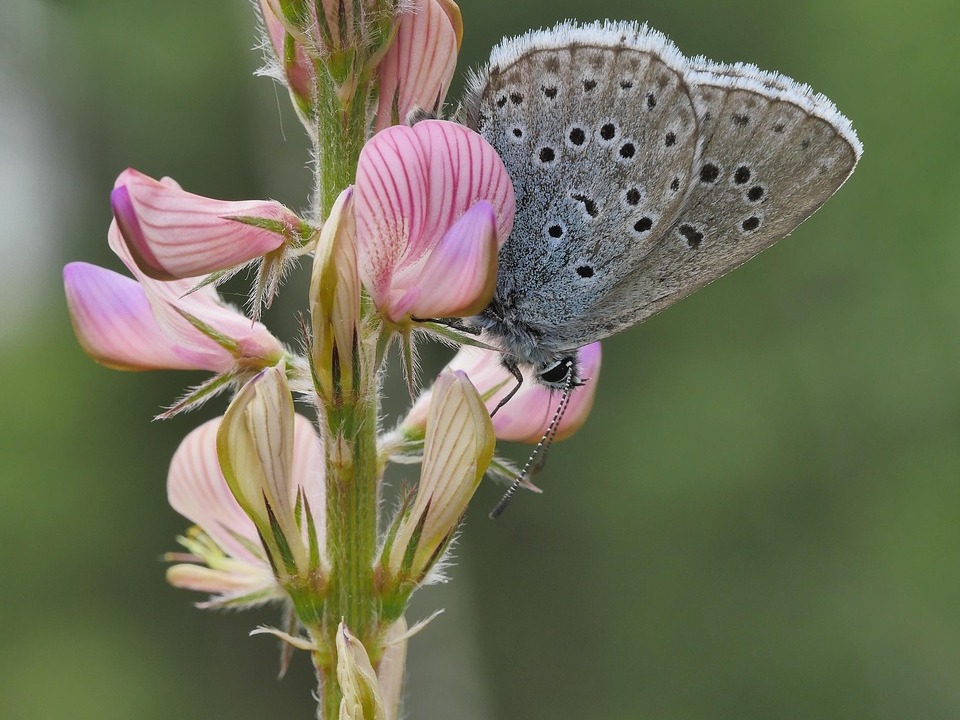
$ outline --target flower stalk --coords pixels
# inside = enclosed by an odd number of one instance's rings
[[[506,384],[495,352],[485,359],[457,356],[392,432],[381,433],[381,382],[388,349],[402,336],[413,398],[414,336],[443,327],[428,318],[467,317],[485,308],[495,287],[498,250],[512,230],[515,194],[502,160],[483,137],[458,123],[432,119],[397,128],[398,122],[441,113],[462,36],[461,14],[452,0],[260,0],[269,73],[285,85],[314,145],[313,203],[304,217],[273,200],[223,201],[193,195],[168,178],[156,180],[130,168],[120,175],[110,199],[114,217],[107,240],[133,278],[80,262],[64,269],[64,287],[76,333],[84,350],[100,364],[124,370],[193,369],[214,374],[160,417],[193,408],[223,391],[231,394],[224,414],[185,437],[170,466],[167,491],[171,505],[195,525],[177,539],[185,550],[167,555],[171,585],[209,594],[199,607],[242,608],[273,602],[285,606],[282,628],[257,628],[285,642],[282,669],[295,648],[309,652],[317,676],[320,719],[396,720],[400,713],[407,639],[427,622],[408,630],[404,616],[414,590],[439,578],[465,512],[485,473],[505,463],[493,457],[497,437],[526,440],[535,435],[552,399],[534,385],[517,395],[518,413],[504,412],[492,423],[489,409]],[[289,264],[312,252],[313,263],[301,353],[288,348],[260,322],[260,308],[268,307]],[[381,482],[386,465],[394,461],[421,463],[419,480],[381,528]],[[224,303],[215,290],[216,283],[249,264],[257,267],[247,314]],[[592,389],[573,405],[571,433],[589,411]],[[301,414],[301,404],[315,408],[316,422]]]

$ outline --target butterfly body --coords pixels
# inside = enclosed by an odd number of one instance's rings
[[[506,365],[531,364],[541,374],[583,347],[642,321],[736,267],[786,235],[824,203],[851,174],[862,149],[851,126],[828,99],[786,77],[747,65],[722,65],[700,58],[686,59],[664,35],[635,23],[608,23],[583,26],[567,23],[504,41],[493,51],[488,66],[473,78],[465,100],[465,122],[496,147],[513,182],[517,203],[513,232],[500,251],[497,287],[489,307],[470,321],[503,349]]]

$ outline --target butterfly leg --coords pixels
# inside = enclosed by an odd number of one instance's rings
[[[523,377],[518,365],[515,363],[504,360],[504,367],[516,378],[517,383],[505,397],[499,401],[495,408],[491,411],[490,416],[493,417],[519,390],[523,383]]]
[[[450,328],[470,335],[479,336],[482,331],[478,328],[467,324],[460,318],[422,318],[412,317],[411,320],[418,323],[432,323]]]

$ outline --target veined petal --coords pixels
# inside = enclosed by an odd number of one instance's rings
[[[496,230],[496,219],[492,206],[482,199],[463,215],[446,233],[425,259],[422,267],[405,271],[403,275],[414,271],[418,273],[416,284],[407,291],[408,298],[403,298],[394,305],[394,312],[401,316],[408,314],[415,317],[459,317],[472,315],[484,309],[492,297],[496,284],[498,245]]]
[[[137,266],[149,277],[160,280],[195,277],[239,266],[279,248],[285,241],[285,235],[293,235],[299,226],[299,217],[275,201],[224,201],[206,198],[184,191],[174,184],[161,182],[132,169],[127,169],[118,178],[110,198],[115,218]]]
[[[186,436],[175,453],[168,473],[167,486],[168,499],[172,508],[198,526],[226,553],[233,557],[266,566],[266,559],[251,552],[249,546],[260,547],[260,541],[254,524],[240,506],[230,489],[221,470],[217,450],[217,435],[222,419],[218,417],[203,424]]]
[[[152,279],[142,272],[135,262],[114,220],[108,232],[108,243],[139,282],[151,307],[156,323],[174,346],[190,352],[196,363],[190,366],[222,373],[238,365],[259,366],[276,364],[283,355],[284,351],[278,340],[260,322],[253,322],[237,309],[222,303],[215,289],[209,285],[196,289],[199,278],[186,278],[167,282]],[[235,343],[239,356],[235,356],[205,335],[188,321],[182,313],[195,317]]]
[[[458,52],[461,47],[463,36],[463,25],[462,14],[458,6],[454,0],[438,0],[438,4],[446,14],[454,32]]]
[[[481,199],[492,207],[496,220],[496,235],[499,246],[506,240],[512,228],[515,205],[512,184],[496,151],[478,134],[458,124],[444,121],[423,121],[412,127],[393,126],[375,135],[365,146],[359,161],[354,199],[357,224],[358,265],[360,277],[380,311],[393,319],[398,315],[390,305],[404,297],[411,288],[421,285],[418,272],[451,227]]]
[[[424,235],[423,223],[428,199],[428,168],[426,154],[413,128],[398,126],[377,134],[365,144],[359,160],[354,198],[360,278],[378,307],[386,303],[395,270],[413,237]]]
[[[135,281],[104,268],[81,262],[67,264],[63,272],[66,297],[75,333],[83,350],[97,362],[111,368],[125,370],[182,369],[208,369],[208,356],[195,353],[191,347],[184,348],[173,343],[157,324],[143,288]],[[213,355],[229,356],[226,352],[210,343]]]
[[[294,416],[294,439],[292,473],[292,480],[295,487],[302,488],[305,497],[308,502],[313,519],[316,535],[319,540],[322,554],[326,528],[325,517],[326,510],[325,499],[325,458],[323,445],[314,423],[300,414]],[[303,523],[303,532],[307,531],[306,523]]]
[[[386,631],[383,641],[385,647],[377,669],[377,674],[380,692],[383,703],[386,720],[398,720],[402,703],[406,658],[407,640],[406,635],[408,628],[405,620],[402,616]]]
[[[239,572],[232,570],[221,570],[193,564],[176,564],[168,568],[166,573],[167,581],[175,587],[218,595],[217,600],[222,600],[267,592],[276,587],[276,581],[265,564],[253,572]]]
[[[410,10],[401,16],[396,36],[389,50],[378,66],[380,86],[376,125],[378,131],[392,125],[404,122],[411,110],[418,108],[431,112],[439,111],[456,67],[458,39],[453,16],[436,0],[415,0]]]
[[[340,393],[351,393],[353,389],[353,360],[354,340],[357,334],[360,311],[361,289],[357,268],[355,229],[352,199],[353,185],[341,192],[333,206],[320,234],[315,252],[309,299],[311,316],[313,369],[318,392],[326,400],[334,396],[333,368],[336,360],[340,375]]]

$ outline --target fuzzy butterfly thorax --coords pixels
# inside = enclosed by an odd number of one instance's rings
[[[496,294],[487,309],[469,321],[503,349],[506,363],[532,364],[539,371],[589,343],[600,340],[644,320],[748,260],[794,230],[841,186],[856,166],[862,148],[851,125],[828,98],[785,76],[742,64],[727,65],[684,56],[663,34],[634,23],[612,22],[581,25],[569,22],[501,42],[492,52],[488,65],[472,78],[464,103],[466,122],[497,149],[513,182],[517,205],[513,231],[500,251]]]

